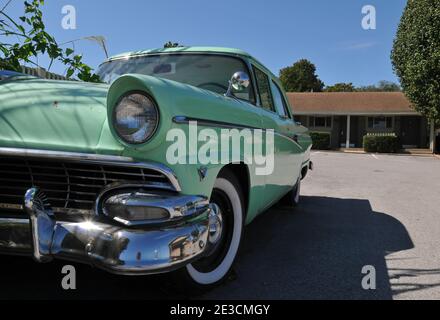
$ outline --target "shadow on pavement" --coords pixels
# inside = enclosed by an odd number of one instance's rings
[[[301,205],[296,209],[278,207],[271,210],[256,219],[247,230],[244,244],[237,268],[238,279],[210,294],[208,298],[222,297],[228,299],[242,298],[259,299],[393,299],[385,257],[389,253],[405,250],[413,248],[413,244],[405,227],[396,219],[386,214],[373,211],[368,200],[303,196]],[[366,265],[372,265],[376,268],[377,289],[368,291],[362,289],[361,283],[363,276],[360,271]]]
[[[418,281],[410,281],[413,279],[417,279],[420,277],[436,276],[440,275],[440,269],[419,269],[409,268],[405,269],[397,268],[391,268],[388,270],[392,273],[391,280],[399,280],[397,283],[393,283],[392,289],[394,294],[399,294],[418,291],[435,288],[440,288],[440,282],[421,283]],[[400,280],[402,277],[404,280]]]
[[[298,209],[275,207],[259,217],[247,228],[241,253],[235,271],[236,279],[225,284],[205,296],[210,299],[391,299],[392,295],[385,258],[388,253],[409,249],[414,246],[404,226],[397,220],[385,214],[372,211],[369,200],[344,199],[304,196]],[[77,272],[77,291],[65,291],[61,289],[61,267],[67,263],[58,261],[45,265],[34,263],[30,258],[0,256],[0,299],[113,299],[165,299],[176,298],[162,290],[163,282],[167,280],[167,276],[132,277],[114,276],[87,266],[75,264]],[[366,264],[376,267],[377,289],[368,291],[361,289],[362,276],[361,271]]]

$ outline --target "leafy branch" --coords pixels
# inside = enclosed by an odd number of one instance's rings
[[[58,61],[67,66],[66,77],[70,78],[74,76],[83,81],[92,82],[100,82],[98,75],[92,73],[92,68],[84,63],[80,54],[75,55],[73,49],[69,48],[64,49],[59,46],[54,37],[47,33],[45,25],[43,21],[43,14],[41,8],[44,4],[44,0],[24,1],[24,15],[16,21],[5,12],[6,5],[0,12],[0,34],[5,40],[0,41],[0,68],[12,70],[20,72],[22,63],[28,63],[37,66],[34,61],[38,56],[47,54],[50,60],[49,70],[54,61]]]

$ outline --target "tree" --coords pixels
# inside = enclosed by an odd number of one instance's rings
[[[355,92],[356,90],[352,83],[337,83],[331,86],[327,86],[324,91],[329,92]]]
[[[408,0],[407,4],[400,22],[394,42],[391,58],[395,72],[399,78],[404,92],[413,105],[416,110],[426,116],[428,119],[440,122],[440,1],[436,0]]]
[[[392,92],[396,92],[401,91],[401,89],[400,85],[389,81],[381,80],[383,81],[379,81],[378,85],[378,89],[381,91]]]
[[[401,91],[401,87],[397,84],[389,81],[382,80],[376,85],[360,86],[362,87],[357,88],[357,91],[366,92],[397,92]]]
[[[44,4],[44,0],[24,1],[24,15],[19,18],[19,21],[12,18],[5,11],[6,5],[0,12],[0,37],[2,37],[0,43],[0,68],[14,71],[21,72],[21,63],[30,64],[39,67],[37,62],[39,55],[47,55],[50,59],[49,70],[54,61],[58,61],[67,66],[66,76],[70,79],[73,75],[84,81],[99,82],[100,80],[98,76],[92,73],[92,68],[82,62],[82,55],[74,55],[74,50],[70,48],[63,49],[59,46],[54,37],[47,33],[43,19],[43,14],[41,8]]]
[[[288,67],[284,68],[280,70],[280,79],[286,91],[293,92],[321,92],[324,87],[324,83],[320,80],[316,74],[316,69],[315,65],[306,59],[302,59]]]

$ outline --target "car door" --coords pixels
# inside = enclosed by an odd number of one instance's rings
[[[306,129],[295,121],[291,111],[292,110],[289,104],[285,94],[280,85],[276,79],[272,79],[271,85],[275,107],[279,116],[278,123],[281,133],[290,138],[293,142],[290,157],[289,155],[288,165],[292,173],[293,183],[296,183],[300,175],[305,153],[309,145],[309,138],[305,137]]]
[[[265,176],[266,182],[264,201],[265,207],[270,206],[290,190],[296,182],[298,178],[301,166],[301,157],[302,149],[296,140],[295,124],[288,109],[288,105],[282,92],[277,83],[265,72],[256,66],[252,66],[258,91],[260,104],[262,111],[262,122],[264,129],[274,129],[274,160],[273,173]]]

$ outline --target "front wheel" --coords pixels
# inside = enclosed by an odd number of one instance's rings
[[[243,233],[244,219],[244,210],[242,194],[240,186],[234,175],[226,170],[216,181],[210,200],[218,212],[217,219],[210,221],[210,232],[208,240],[209,244],[206,254],[200,259],[188,265],[183,269],[178,272],[179,276],[176,280],[180,282],[179,287],[189,288],[193,293],[200,294],[218,285],[227,279],[231,271],[239,249]]]

